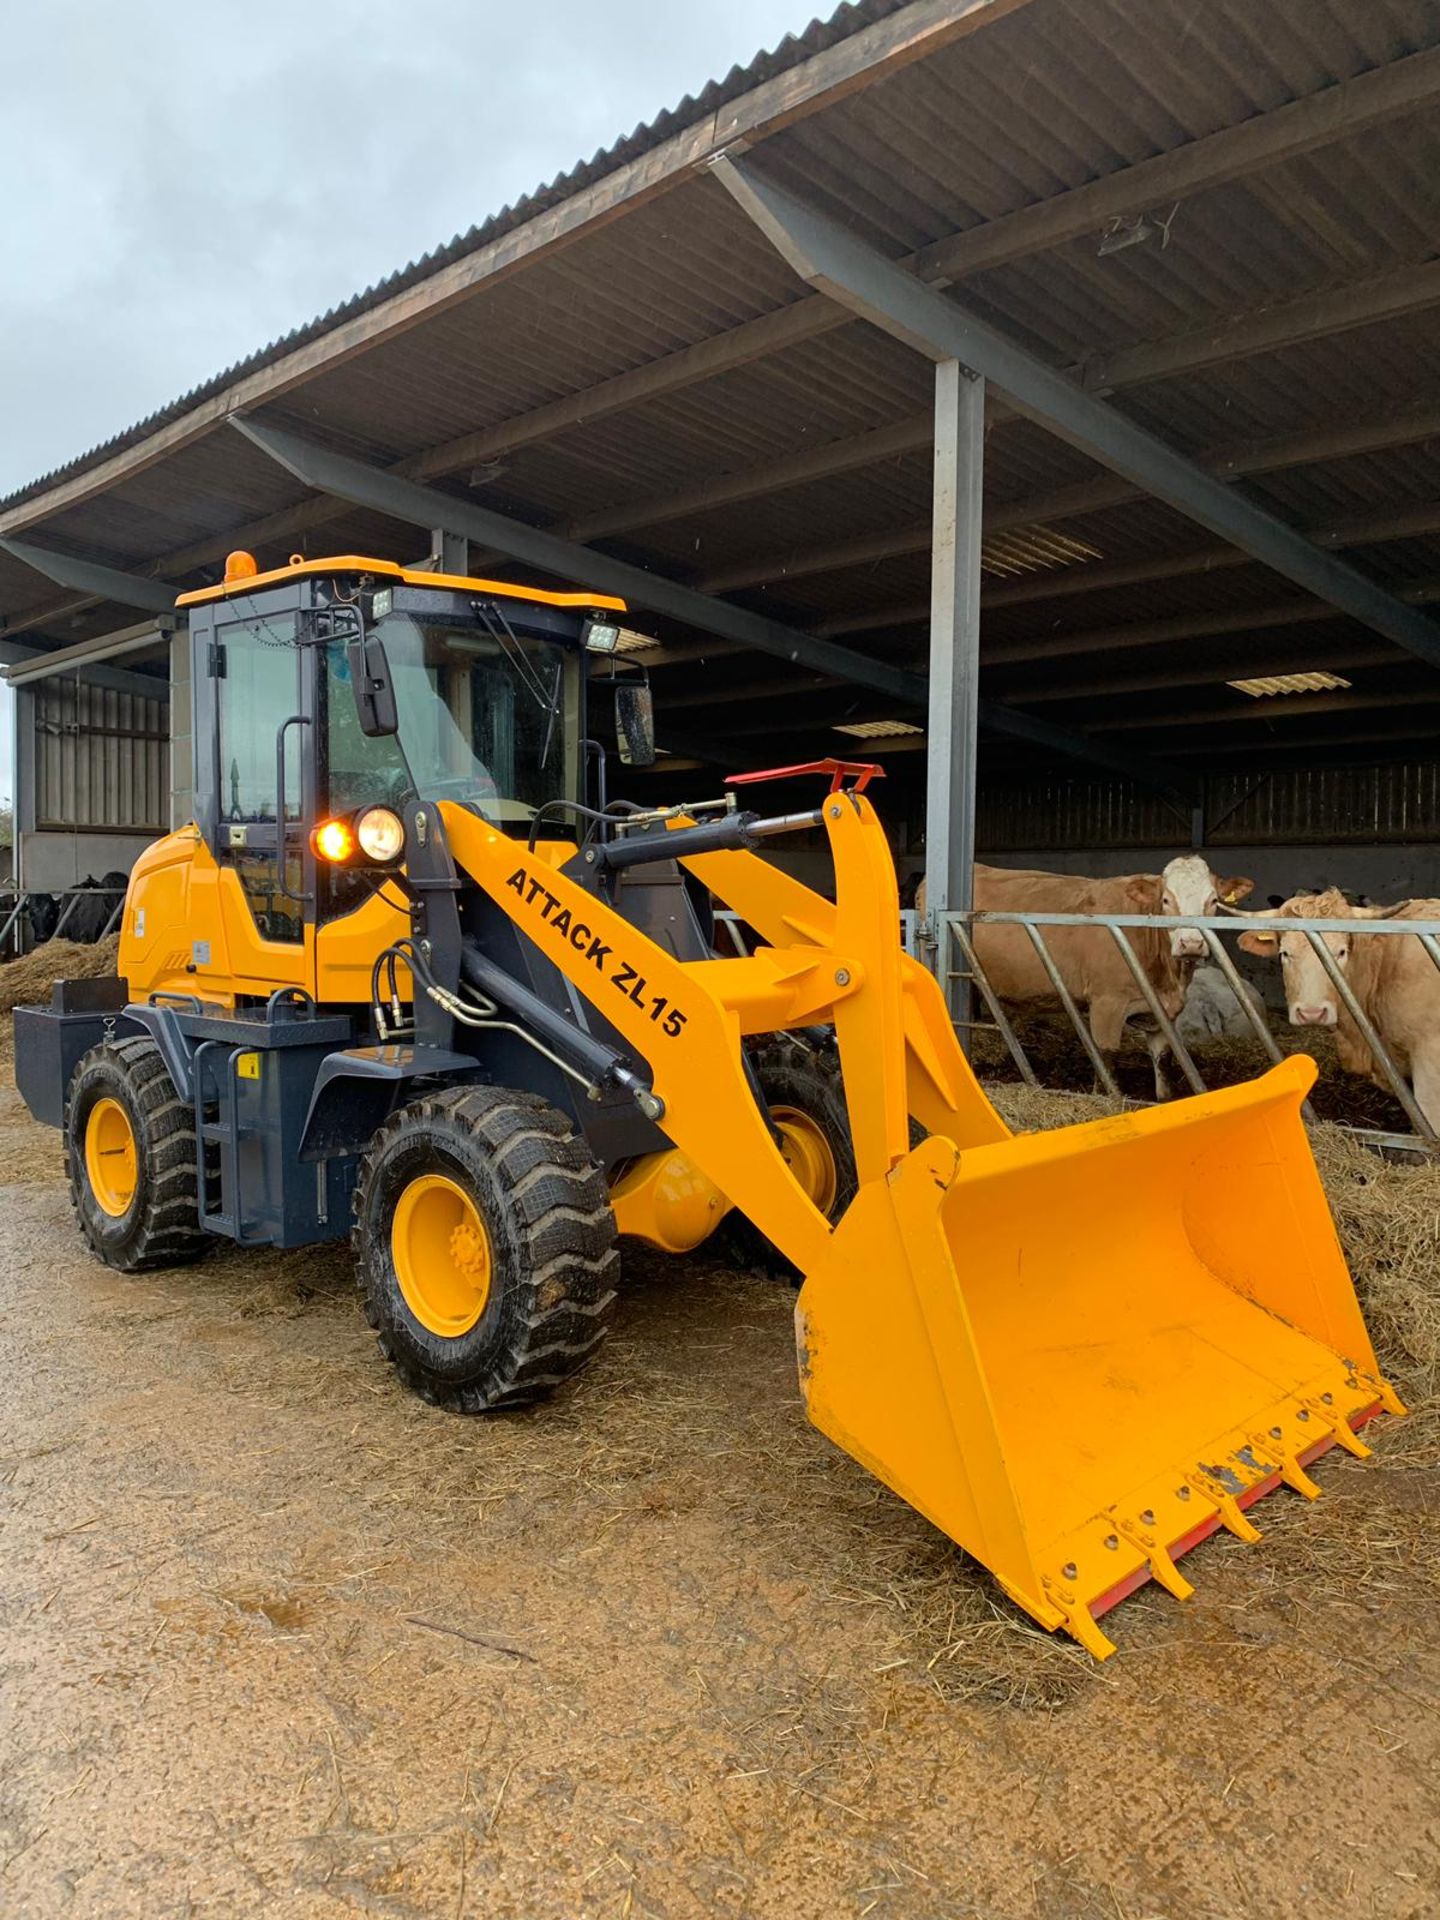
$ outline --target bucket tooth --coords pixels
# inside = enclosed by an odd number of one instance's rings
[[[1222,1527],[1238,1539],[1248,1544],[1257,1543],[1262,1537],[1262,1531],[1250,1521],[1239,1505],[1235,1496],[1203,1472],[1192,1477],[1192,1482],[1213,1505]]]
[[[1122,1532],[1143,1551],[1147,1559],[1151,1577],[1176,1599],[1183,1602],[1193,1597],[1195,1588],[1180,1572],[1168,1549],[1161,1544],[1154,1534],[1129,1521],[1121,1520],[1116,1523]]]
[[[1106,1660],[1117,1651],[1117,1647],[1097,1624],[1088,1604],[1074,1597],[1073,1590],[1057,1587],[1049,1578],[1042,1576],[1042,1586],[1048,1599],[1061,1616],[1065,1630],[1096,1662]]]
[[[1363,1377],[1367,1385],[1372,1386],[1383,1410],[1396,1417],[1405,1417],[1407,1409],[1390,1383],[1381,1376],[1366,1373]]]
[[[1347,1418],[1328,1409],[1324,1409],[1324,1426],[1336,1445],[1357,1459],[1371,1458],[1372,1449],[1358,1437]]]
[[[1305,1471],[1295,1456],[1287,1454],[1279,1469],[1280,1477],[1285,1484],[1308,1500],[1319,1499],[1322,1489]]]

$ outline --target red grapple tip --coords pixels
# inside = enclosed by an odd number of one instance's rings
[[[854,776],[851,791],[863,792],[872,778],[885,776],[885,769],[876,763],[851,762],[826,758],[802,764],[726,776],[724,785],[750,784],[812,774],[831,775],[831,792],[840,791],[847,776]]]

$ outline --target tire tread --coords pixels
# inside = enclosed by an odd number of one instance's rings
[[[468,1414],[517,1407],[541,1397],[584,1368],[604,1342],[613,1312],[620,1267],[615,1224],[604,1177],[585,1143],[562,1114],[531,1093],[487,1086],[464,1086],[423,1097],[396,1112],[375,1134],[362,1160],[354,1196],[352,1243],[365,1312],[383,1354],[412,1388],[433,1404]],[[384,1251],[375,1247],[369,1195],[391,1152],[419,1126],[455,1132],[484,1153],[513,1215],[520,1251],[506,1339],[481,1377],[456,1383],[435,1376],[386,1325],[375,1273]]]

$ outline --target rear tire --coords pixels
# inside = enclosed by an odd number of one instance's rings
[[[563,1115],[536,1096],[478,1085],[423,1098],[398,1111],[376,1134],[363,1160],[356,1192],[352,1241],[364,1308],[382,1352],[409,1386],[431,1403],[469,1415],[523,1404],[547,1394],[586,1365],[603,1343],[612,1314],[619,1269],[615,1224],[603,1175],[585,1143]]]
[[[856,1194],[857,1174],[839,1059],[832,1047],[818,1048],[778,1037],[761,1044],[750,1051],[749,1062],[772,1118],[786,1141],[781,1151],[831,1221],[839,1219]],[[797,1270],[738,1209],[728,1214],[719,1231],[719,1241],[736,1264],[794,1278]],[[817,1192],[804,1169],[816,1167],[812,1157],[803,1153],[804,1131],[821,1141],[830,1164]],[[797,1118],[807,1125],[797,1130]]]
[[[196,1133],[193,1108],[180,1098],[156,1043],[145,1034],[102,1043],[81,1058],[70,1081],[65,1104],[64,1133],[71,1199],[80,1228],[93,1253],[108,1266],[125,1273],[192,1262],[209,1249],[210,1238],[199,1225]]]

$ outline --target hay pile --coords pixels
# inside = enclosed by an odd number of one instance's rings
[[[62,939],[45,942],[27,954],[0,966],[0,1012],[7,1014],[21,1004],[48,1004],[53,981],[113,975],[118,969],[119,935],[115,934],[95,944],[82,944]]]
[[[1381,1131],[1410,1132],[1410,1124],[1400,1104],[1387,1089],[1340,1068],[1332,1033],[1314,1029],[1298,1030],[1272,1020],[1271,1031],[1282,1053],[1304,1052],[1314,1057],[1321,1072],[1310,1102],[1320,1120]],[[1095,1071],[1062,1010],[1041,1008],[1011,1014],[1015,1033],[1043,1087],[1063,1092],[1090,1093],[1095,1087]],[[1191,1043],[1190,1052],[1207,1087],[1215,1089],[1255,1078],[1270,1067],[1268,1055],[1252,1037],[1216,1037]],[[1129,1032],[1112,1069],[1123,1093],[1130,1099],[1147,1102],[1154,1098],[1153,1068],[1137,1038]],[[1015,1063],[997,1032],[981,1030],[975,1038],[974,1063],[981,1078],[998,1089],[1022,1085]],[[1180,1094],[1187,1090],[1177,1062],[1167,1067],[1173,1092]]]
[[[1432,1467],[1440,1463],[1440,1164],[1407,1165],[1384,1160],[1335,1127],[1322,1125],[1312,1130],[1312,1141],[1343,1246],[1381,1363],[1409,1406],[1412,1419],[1388,1432],[1385,1456],[1390,1463]]]
[[[54,981],[115,974],[118,967],[119,937],[118,933],[92,945],[53,939],[0,967],[0,1061],[8,1062],[13,1052],[13,1025],[10,1015],[15,1007],[28,1004],[48,1005]]]

